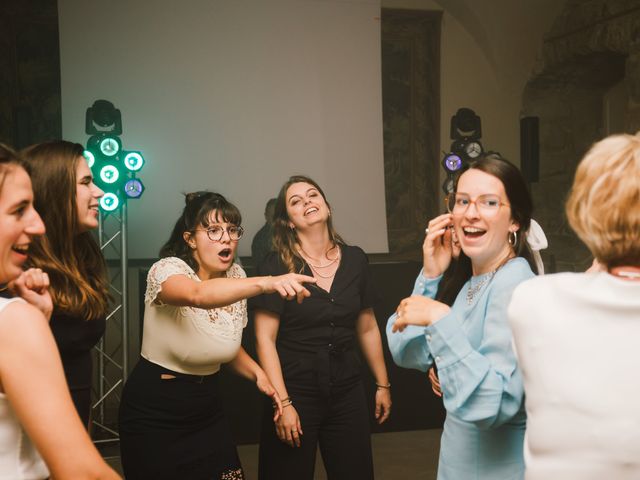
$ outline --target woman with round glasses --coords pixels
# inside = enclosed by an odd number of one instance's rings
[[[302,300],[310,295],[303,282],[316,282],[312,277],[294,274],[271,277],[247,277],[233,259],[242,232],[240,211],[221,195],[209,191],[186,195],[186,205],[160,255],[161,259],[152,266],[148,274],[141,359],[132,372],[124,388],[120,409],[120,437],[122,465],[127,479],[243,479],[243,473],[222,407],[217,374],[222,363],[228,363],[239,374],[255,382],[258,389],[275,403],[275,419],[281,414],[281,401],[264,372],[240,345],[242,331],[247,323],[246,298],[263,293],[276,293],[285,298]]]
[[[426,371],[434,364],[437,368],[444,404],[447,413],[442,436],[438,472],[438,480],[482,480],[521,479],[524,473],[523,444],[525,421],[522,378],[516,363],[506,312],[512,291],[521,282],[534,276],[535,262],[523,234],[530,227],[532,204],[523,176],[514,165],[494,154],[487,154],[474,161],[458,178],[454,193],[447,201],[450,212],[430,220],[423,246],[423,268],[416,281],[412,296],[403,300],[387,324],[387,337],[394,360],[400,366]],[[452,280],[444,287],[456,291],[457,295],[451,307],[434,299],[443,273],[452,261],[452,238],[454,230],[461,249]]]

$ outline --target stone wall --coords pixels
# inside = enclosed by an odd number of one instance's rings
[[[531,186],[536,208],[535,217],[544,227],[551,247],[542,255],[550,271],[580,271],[591,263],[591,255],[569,228],[564,213],[564,203],[572,182],[577,164],[592,143],[611,133],[605,120],[603,103],[606,93],[615,85],[625,81],[628,95],[622,124],[625,132],[634,133],[640,129],[640,0],[568,0],[562,12],[545,38],[541,58],[523,93],[522,116],[538,116],[540,120],[540,181]]]

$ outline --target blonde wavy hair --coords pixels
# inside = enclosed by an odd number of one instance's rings
[[[579,164],[566,206],[566,212],[570,225],[599,262],[610,268],[623,265],[640,266],[640,134],[632,135],[625,134],[610,136],[594,144]]]

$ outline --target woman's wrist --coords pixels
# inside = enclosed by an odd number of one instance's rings
[[[286,407],[294,405],[293,404],[293,402],[290,397],[286,397],[281,400],[281,405],[282,409],[286,408]],[[272,405],[274,409],[277,408],[277,404],[274,402],[273,401]]]
[[[383,389],[388,390],[391,388],[391,384],[388,382],[376,382],[376,385],[377,389]]]
[[[269,282],[271,281],[272,277],[271,275],[267,276],[260,277],[258,284],[262,294],[267,293]]]

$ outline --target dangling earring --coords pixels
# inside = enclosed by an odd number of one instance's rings
[[[515,249],[516,247],[518,238],[517,237],[517,231],[510,231],[508,235],[508,243]]]

